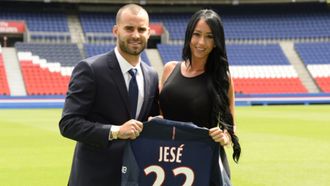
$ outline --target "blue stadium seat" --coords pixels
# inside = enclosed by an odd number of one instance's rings
[[[316,42],[314,43],[296,43],[295,45],[295,49],[304,63],[309,72],[314,79],[314,80],[322,91],[327,93],[330,92],[330,51],[330,42]]]
[[[75,44],[53,44],[33,43],[29,43],[17,42],[15,45],[17,51],[24,52],[30,52],[34,55],[36,55],[50,62],[57,62],[61,63],[62,66],[73,66],[77,63],[82,59],[78,46]]]
[[[182,59],[181,55],[183,46],[182,45],[178,45],[162,44],[157,44],[157,48],[160,54],[163,64],[165,64],[170,61],[181,61]]]

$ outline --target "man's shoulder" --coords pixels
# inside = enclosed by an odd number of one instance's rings
[[[102,71],[106,69],[108,69],[108,67],[114,67],[115,65],[115,61],[117,61],[115,55],[113,51],[110,51],[108,52],[92,56],[84,59],[76,65],[81,67],[85,66],[89,68],[93,71],[97,71],[101,70]]]
[[[143,69],[146,73],[154,75],[157,74],[156,70],[151,66],[150,66],[147,64],[143,62],[141,62],[141,68],[143,68]]]
[[[93,65],[101,62],[108,61],[110,60],[111,62],[111,58],[115,58],[115,55],[113,51],[109,51],[109,52],[104,53],[92,56],[87,58],[82,61],[84,61],[90,65]]]

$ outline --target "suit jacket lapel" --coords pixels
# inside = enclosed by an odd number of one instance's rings
[[[148,69],[143,65],[145,65],[142,61],[141,63],[141,67],[144,79],[144,99],[142,105],[141,110],[138,117],[138,120],[142,121],[143,118],[142,118],[146,111],[146,101],[150,96],[151,85],[150,78],[151,78],[148,72]]]
[[[114,81],[116,85],[122,100],[126,108],[128,114],[128,116],[130,112],[129,100],[128,102],[129,98],[128,93],[123,75],[120,68],[119,63],[115,55],[114,51],[111,51],[109,54],[109,58],[107,62],[112,74],[111,77]]]

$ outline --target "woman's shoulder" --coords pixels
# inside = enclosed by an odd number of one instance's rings
[[[173,70],[178,63],[181,63],[178,61],[171,61],[167,62],[164,66],[164,70],[162,71],[166,74],[171,74]]]
[[[171,61],[167,62],[164,66],[163,73],[161,81],[161,84],[165,84],[164,83],[170,75],[174,69],[177,64],[181,62],[175,61]]]
[[[180,62],[176,61],[171,61],[167,62],[164,66],[164,69],[172,69]]]

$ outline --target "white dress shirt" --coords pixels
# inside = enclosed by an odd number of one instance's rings
[[[127,61],[119,52],[117,47],[115,47],[114,52],[115,50],[115,54],[119,63],[120,68],[124,77],[127,90],[129,89],[129,83],[131,79],[131,75],[128,72],[129,70],[133,68],[137,69],[136,78],[138,86],[138,90],[139,90],[137,106],[136,117],[135,119],[137,119],[140,113],[144,98],[144,79],[141,67],[141,59],[140,57],[139,62],[135,67],[128,62]]]

